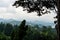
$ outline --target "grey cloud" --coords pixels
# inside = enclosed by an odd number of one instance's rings
[[[13,1],[11,0],[7,1],[7,0],[6,1],[2,0],[0,2],[0,7],[8,7],[10,4],[14,3],[14,0]]]
[[[1,13],[16,13],[15,9],[10,6],[10,4],[11,6],[13,2],[14,4],[14,0],[0,0],[0,9],[2,9],[2,11],[0,10]],[[4,8],[5,8],[5,9],[4,10]],[[5,12],[5,10],[6,10],[6,11]]]
[[[0,7],[8,7],[8,5],[7,5],[3,3],[4,4],[0,3]]]
[[[7,13],[16,13],[16,11],[14,10],[7,10]]]
[[[9,6],[10,7],[0,7],[0,13],[16,13],[16,9],[13,8]]]

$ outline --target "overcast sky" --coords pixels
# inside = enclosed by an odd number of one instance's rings
[[[24,12],[22,7],[20,7],[16,8],[11,5],[16,1],[14,0],[0,0],[0,18],[9,19],[21,20],[26,19],[28,21],[32,21],[30,20],[37,21],[38,21],[50,22],[51,23],[52,22],[53,23],[55,19],[52,17],[56,16],[56,15],[55,11],[51,11],[51,14],[46,14],[42,16],[39,17],[39,15],[38,17],[36,12],[28,13],[25,11]],[[46,21],[46,20],[47,20],[48,21]]]

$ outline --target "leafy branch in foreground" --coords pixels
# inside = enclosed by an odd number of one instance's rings
[[[44,0],[18,0],[14,2],[16,3],[13,4],[13,6],[16,6],[16,8],[20,6],[22,6],[24,8],[24,12],[26,9],[28,12],[29,13],[34,12],[34,11],[38,13],[38,16],[41,16],[43,14],[49,13],[51,12],[45,9],[42,8],[45,7],[48,9],[54,10],[56,5],[56,1],[54,0],[50,1],[52,0],[46,0],[48,1]],[[46,12],[43,12],[44,11]]]

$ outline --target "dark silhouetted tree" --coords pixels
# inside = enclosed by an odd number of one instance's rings
[[[17,30],[13,31],[11,35],[11,40],[22,40],[27,33],[26,32],[28,28],[28,25],[26,25],[26,20],[23,20],[19,26]]]
[[[54,0],[46,0],[48,1],[44,0],[16,0],[18,1],[14,1],[16,2],[12,5],[17,7],[22,6],[22,7],[27,9],[24,9],[28,11],[28,13],[33,12],[34,12],[34,11],[38,13],[38,16],[41,16],[42,14],[49,13],[49,11],[47,10],[44,12],[42,12],[46,9],[43,9],[44,5],[47,9],[50,9],[52,10],[55,9],[56,3],[56,1]],[[53,8],[53,9],[52,9],[52,8]]]

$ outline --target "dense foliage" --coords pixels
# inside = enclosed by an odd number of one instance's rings
[[[38,16],[41,16],[42,14],[51,13],[47,10],[42,8],[44,7],[48,9],[51,9],[51,10],[56,9],[55,8],[57,4],[56,0],[16,0],[18,1],[14,1],[16,2],[12,5],[18,7],[20,6],[24,8],[24,10],[27,10],[28,12],[29,13],[34,12],[34,11],[38,13]],[[44,10],[45,12],[43,12]],[[54,9],[52,9],[52,8],[53,8]],[[46,10],[47,11],[45,11],[45,10]]]
[[[43,25],[44,26],[40,27],[37,25],[33,26],[29,25],[26,25],[26,21],[24,20],[23,20],[20,25],[14,25],[7,23],[8,24],[2,23],[0,23],[0,29],[1,27],[0,32],[0,40],[56,40],[57,35],[56,32],[55,28],[53,28],[50,26],[47,27]]]

